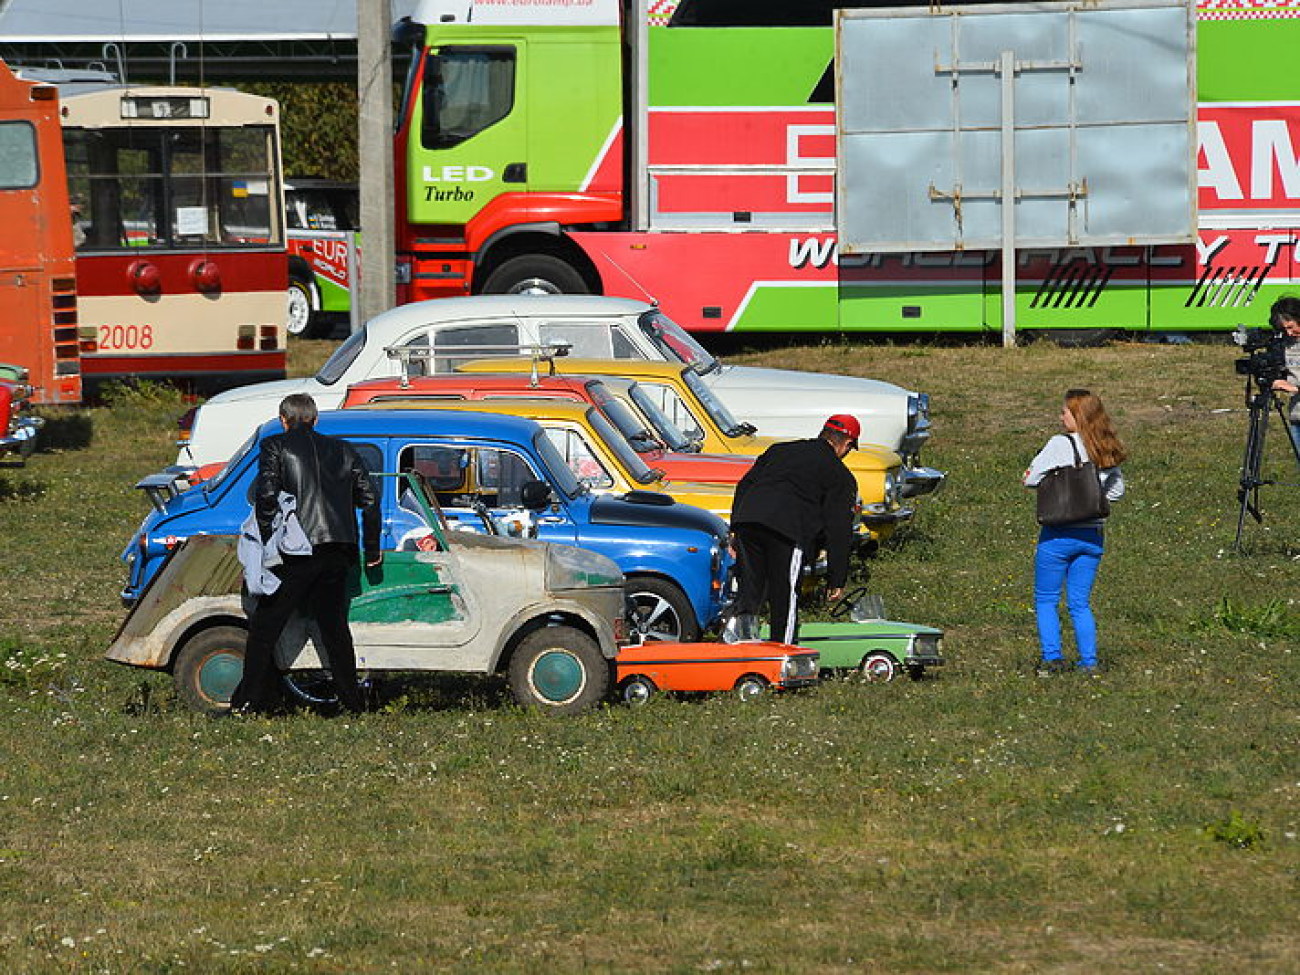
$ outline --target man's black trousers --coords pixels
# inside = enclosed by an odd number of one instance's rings
[[[250,711],[271,711],[281,704],[280,674],[274,656],[275,645],[294,611],[299,610],[316,621],[323,646],[318,648],[323,663],[329,667],[340,702],[344,708],[356,712],[363,710],[363,698],[357,684],[354,646],[347,618],[349,602],[347,587],[348,577],[358,558],[357,549],[352,545],[331,543],[316,546],[312,556],[284,556],[284,564],[274,571],[282,582],[274,594],[260,597],[250,619],[242,680],[232,696],[232,707]]]
[[[739,583],[736,607],[737,614],[759,615],[765,601],[769,604],[770,640],[792,644],[797,637],[797,595],[803,556],[801,548],[788,538],[759,524],[741,523],[733,527],[739,565]]]

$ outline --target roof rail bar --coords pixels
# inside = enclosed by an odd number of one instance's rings
[[[544,362],[548,363],[549,375],[555,375],[555,359],[569,355],[572,345],[566,341],[532,345],[471,345],[437,348],[426,346],[385,347],[387,357],[398,361],[401,366],[400,387],[409,388],[412,362],[428,362],[436,358],[475,356],[483,358],[529,355],[532,359],[531,382],[535,385],[539,378],[539,363]]]

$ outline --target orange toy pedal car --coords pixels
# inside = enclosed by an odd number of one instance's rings
[[[733,691],[745,702],[761,696],[770,688],[789,689],[813,685],[818,682],[819,656],[816,651],[782,642],[707,643],[649,642],[639,645],[621,647],[616,658],[618,694],[626,703],[642,705],[659,691],[700,692]]]

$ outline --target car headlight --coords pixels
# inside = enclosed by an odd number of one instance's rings
[[[783,679],[808,679],[817,677],[819,667],[817,654],[799,654],[786,657],[783,662],[781,674]]]
[[[918,634],[915,638],[913,644],[913,652],[916,657],[937,657],[942,656],[943,642],[942,636],[938,634]]]

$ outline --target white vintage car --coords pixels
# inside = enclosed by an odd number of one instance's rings
[[[377,316],[349,337],[313,378],[262,383],[223,392],[208,401],[198,410],[177,462],[183,466],[200,466],[227,460],[258,425],[274,417],[280,400],[289,393],[309,392],[322,410],[340,407],[349,384],[366,379],[400,375],[404,365],[386,351],[391,348],[427,348],[427,358],[408,360],[406,368],[448,372],[461,362],[494,354],[513,355],[532,347],[567,343],[576,357],[678,361],[692,365],[735,416],[754,425],[762,435],[783,438],[815,436],[828,414],[847,413],[857,416],[863,427],[862,440],[894,449],[906,462],[904,494],[912,496],[933,490],[943,479],[939,472],[917,466],[917,455],[930,434],[928,397],[883,381],[847,376],[723,364],[655,306],[629,299],[568,295],[485,295],[420,302],[401,306]]]

